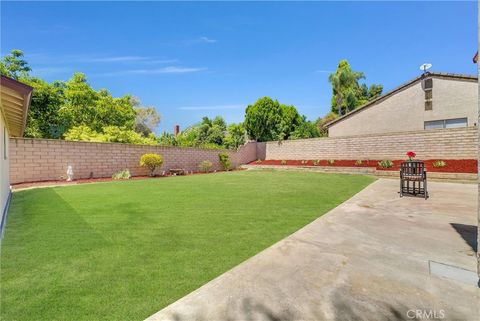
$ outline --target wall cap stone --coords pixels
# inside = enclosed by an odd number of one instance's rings
[[[280,145],[284,143],[303,142],[308,141],[331,140],[343,140],[353,138],[383,137],[392,136],[412,135],[419,134],[417,135],[431,134],[428,136],[433,136],[436,134],[449,134],[457,132],[471,132],[469,131],[476,132],[478,127],[474,126],[469,127],[455,128],[436,129],[432,129],[417,131],[410,131],[396,132],[375,134],[355,135],[346,136],[330,137],[322,137],[299,139],[292,140],[274,141],[269,141],[264,143],[271,144],[276,144]]]

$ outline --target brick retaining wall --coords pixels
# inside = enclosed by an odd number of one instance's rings
[[[112,143],[74,142],[70,141],[39,139],[13,138],[10,141],[10,177],[11,183],[30,182],[48,180],[57,180],[65,178],[67,166],[72,164],[75,178],[87,178],[110,177],[114,172],[125,169],[129,169],[133,176],[149,174],[147,170],[139,166],[139,158],[146,153],[153,153],[162,154],[164,161],[163,166],[158,172],[172,168],[183,168],[187,170],[198,170],[198,164],[205,159],[213,163],[212,171],[221,169],[218,159],[218,154],[223,150],[216,150],[192,148],[149,146]],[[250,162],[257,159],[257,150],[256,143],[248,143],[235,151],[229,151],[232,165],[236,166]]]
[[[114,172],[128,168],[133,175],[146,175],[148,171],[138,165],[141,155],[149,152],[163,155],[164,163],[160,171],[172,168],[183,168],[190,171],[198,169],[198,164],[205,159],[214,163],[213,169],[219,170],[218,153],[223,151],[206,149],[136,145],[113,143],[99,143],[38,139],[12,138],[10,142],[10,178],[13,183],[63,179],[66,175],[67,165],[72,165],[75,178],[110,177]],[[407,151],[412,150],[416,152],[418,159],[477,159],[478,140],[476,127],[445,129],[377,135],[309,139],[278,142],[256,143],[248,143],[236,151],[229,151],[232,165],[236,166],[248,163],[257,159],[296,160],[335,159],[333,160],[404,159]]]
[[[478,139],[476,126],[467,128],[447,129],[441,129],[378,135],[353,136],[347,137],[321,138],[297,140],[289,140],[281,142],[267,142],[265,159],[276,160],[301,160],[330,159],[339,160],[398,159],[405,159],[406,151],[416,151],[418,159],[477,159]]]

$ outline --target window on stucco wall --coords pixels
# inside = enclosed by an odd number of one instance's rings
[[[455,119],[447,119],[431,121],[425,121],[424,124],[424,128],[426,129],[430,129],[451,128],[457,128],[466,127],[468,126],[467,119],[468,118],[459,118]]]

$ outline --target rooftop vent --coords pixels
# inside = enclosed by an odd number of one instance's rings
[[[422,80],[422,89],[425,91],[431,91],[433,88],[433,79],[431,78],[426,78]]]
[[[422,88],[425,91],[431,91],[433,87],[433,82],[432,78],[427,78],[430,72],[426,71],[432,67],[432,64],[428,63],[423,63],[425,64],[420,65],[419,69],[423,71]]]

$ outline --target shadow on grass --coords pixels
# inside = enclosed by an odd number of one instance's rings
[[[38,257],[34,260],[38,263],[42,262],[49,263],[60,260],[64,261],[79,256],[88,251],[109,245],[108,241],[89,224],[62,196],[58,194],[55,188],[46,188],[22,192],[14,197],[9,215],[10,222],[7,224],[5,236],[4,250],[12,255],[16,256],[18,254],[9,251],[8,244],[14,243],[22,244],[22,247],[11,247],[15,250],[29,250],[27,257]],[[35,210],[30,210],[24,207],[31,207]]]
[[[80,304],[88,294],[81,298],[77,297],[92,276],[93,265],[100,249],[108,247],[110,243],[87,222],[54,188],[15,192],[2,245],[1,270],[1,302],[2,308],[0,320],[33,320],[32,311],[40,311],[43,315],[35,320],[67,320],[68,309],[83,309]]]

